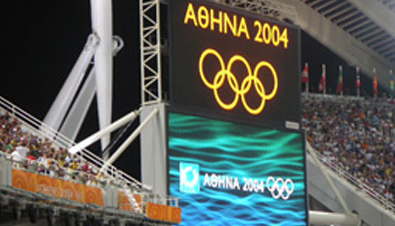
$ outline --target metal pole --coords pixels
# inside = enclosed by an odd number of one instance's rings
[[[95,61],[95,65],[96,87],[99,127],[101,130],[111,124],[112,110],[112,98],[113,68],[113,47],[112,14],[112,0],[91,0],[91,10],[92,26],[93,32],[99,36],[100,42],[94,57]],[[101,146],[103,150],[110,142],[110,134],[108,134],[101,138]]]
[[[94,99],[96,91],[95,77],[94,73],[95,71],[93,66],[88,76],[76,98],[63,123],[59,130],[60,133],[70,139],[67,143],[67,147],[68,146],[74,145],[74,142],[90,108]],[[59,137],[56,138],[59,139]]]
[[[144,120],[128,138],[118,149],[105,163],[100,170],[100,172],[102,172],[106,169],[108,165],[112,164],[125,150],[133,141],[140,133],[142,130],[159,111],[158,107],[157,109],[156,107]]]
[[[99,131],[85,139],[69,149],[68,151],[73,154],[74,154],[80,151],[98,140],[102,137],[109,133],[110,133],[124,125],[129,122],[133,120],[140,114],[141,108],[140,109],[132,112],[119,119],[118,120],[107,127]]]
[[[323,84],[323,93],[325,97],[326,93],[326,65],[324,64],[323,63],[322,68],[323,78],[321,79],[324,79]]]
[[[94,34],[90,34],[88,38],[86,43],[77,61],[76,62],[58,94],[50,109],[46,115],[44,121],[45,125],[50,127],[57,131],[59,128],[66,115],[67,111],[72,103],[74,97],[77,92],[79,87],[83,80],[83,78],[95,52],[100,41],[98,37]]]

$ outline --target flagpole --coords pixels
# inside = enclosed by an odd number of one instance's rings
[[[307,83],[306,81],[306,85],[305,89],[307,94],[309,94],[309,78],[308,79]],[[306,69],[307,67],[307,76],[309,77],[308,70],[308,64],[306,61],[305,66]]]
[[[324,82],[323,87],[323,93],[325,97],[326,93],[326,66],[324,63],[322,66],[323,76],[325,76],[324,79],[323,84]]]
[[[377,99],[377,92],[376,85],[377,81],[376,68],[373,68],[373,75],[374,73],[373,78],[373,87],[374,99]]]
[[[357,92],[357,96],[360,97],[360,78],[359,71],[359,67],[356,67],[356,78]]]
[[[308,68],[308,64],[309,63],[305,62],[305,66],[302,72],[301,78],[302,84],[305,84],[305,93],[308,94],[309,92],[309,77]]]
[[[339,67],[339,72],[341,76],[342,81],[341,79],[341,84],[342,88],[341,86],[341,92],[340,93],[342,97],[343,95],[343,90],[344,86],[343,88],[344,84],[343,75],[343,69],[341,64]]]
[[[393,74],[393,70],[391,69],[389,70],[390,78],[390,93],[391,91],[390,97],[392,98],[394,95],[395,87]]]

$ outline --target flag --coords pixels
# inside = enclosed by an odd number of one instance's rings
[[[309,83],[309,79],[308,68],[308,63],[305,63],[305,67],[302,73],[302,83]]]
[[[390,86],[391,94],[390,96],[392,97],[394,93],[395,89],[394,79],[393,72],[394,71],[390,70]]]
[[[309,91],[309,80],[308,67],[308,63],[305,63],[305,66],[301,77],[302,83],[306,83],[305,86],[305,90],[307,94]]]
[[[359,69],[360,68],[356,67],[356,74],[357,72],[356,77],[356,91],[358,98],[360,95],[360,89],[361,83],[360,78]]]
[[[339,66],[339,76],[338,80],[336,93],[341,93],[339,94],[343,95],[343,71],[342,66]]]
[[[324,92],[322,93],[326,94],[326,68],[324,63],[322,66],[322,76],[318,89],[319,92]]]
[[[376,70],[374,67],[373,72],[374,72],[373,83],[374,97],[377,97],[378,93],[378,88],[377,75]]]

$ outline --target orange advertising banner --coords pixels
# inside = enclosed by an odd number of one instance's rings
[[[124,192],[122,191],[118,191],[118,203],[119,209],[128,211],[132,211],[135,212],[128,198]],[[134,197],[140,208],[141,210],[142,208],[142,196],[139,194],[133,194]]]
[[[102,206],[104,206],[104,202],[103,193],[101,189],[93,187],[87,186],[83,186],[84,193],[83,191],[84,199],[84,203],[89,204],[94,204]]]
[[[35,175],[35,174],[18,170],[13,169],[12,172],[12,186],[18,188],[28,191],[33,192],[37,192],[37,178]]]
[[[94,204],[102,206],[104,205],[103,193],[101,189],[63,180],[57,179],[44,175],[31,173],[19,170],[13,169],[12,178],[12,186],[18,188],[32,192],[38,193],[42,193],[53,197],[66,199],[83,203],[90,204]]]
[[[152,219],[177,223],[181,223],[181,212],[182,212],[181,208],[163,205],[151,203],[147,203],[146,207],[146,211],[147,217]]]

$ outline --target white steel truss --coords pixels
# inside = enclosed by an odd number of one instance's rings
[[[213,2],[225,4],[231,7],[238,8],[249,12],[253,12],[262,15],[280,20],[287,20],[291,21],[295,23],[299,20],[295,8],[291,5],[282,3],[276,0],[207,0]]]
[[[161,38],[160,31],[160,0],[140,0],[140,44],[141,52],[140,56],[141,58],[141,102],[142,106],[158,103],[162,101],[161,66],[160,42]]]

